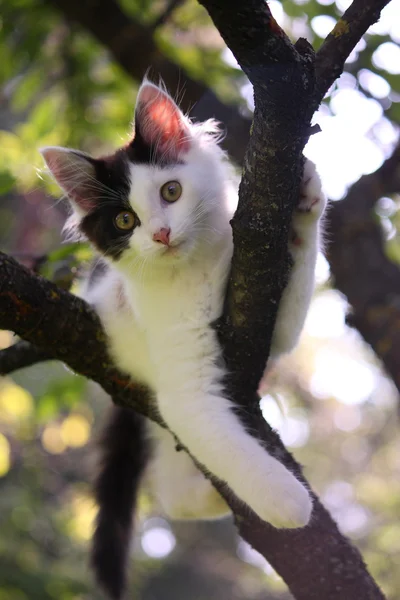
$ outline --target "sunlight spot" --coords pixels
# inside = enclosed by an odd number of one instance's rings
[[[371,71],[367,69],[361,69],[358,74],[358,78],[361,86],[376,98],[384,98],[390,94],[391,88],[388,82],[382,77]]]
[[[91,539],[93,532],[95,519],[97,514],[97,509],[92,498],[86,494],[77,492],[75,495],[71,503],[71,507],[73,515],[70,521],[69,525],[71,533],[75,538],[85,541]]]
[[[379,46],[372,56],[372,60],[373,64],[377,67],[385,70],[391,74],[400,74],[400,47],[392,42],[385,42]]]
[[[336,24],[336,20],[332,16],[326,15],[320,15],[315,17],[311,21],[311,26],[314,31],[319,37],[324,39],[329,34]]]
[[[42,434],[42,444],[46,451],[52,454],[60,454],[66,450],[66,446],[62,438],[60,425],[52,424],[47,426],[44,430]]]
[[[310,388],[312,393],[319,398],[328,398],[333,397],[344,404],[359,404],[365,402],[371,395],[375,387],[377,379],[372,367],[366,363],[355,359],[348,355],[337,350],[325,348],[318,353],[315,359],[315,372],[311,380]]]
[[[146,530],[141,537],[141,545],[144,552],[150,557],[159,559],[168,556],[173,550],[176,544],[176,539],[170,529],[165,526],[157,525],[159,526],[152,527]]]
[[[32,413],[34,404],[32,395],[25,389],[13,383],[9,383],[7,382],[4,387],[0,389],[0,419],[7,422],[12,421],[17,421],[29,417]]]
[[[365,98],[362,93],[354,89],[346,89],[338,90],[332,97],[330,106],[333,113],[339,116],[341,120],[349,126],[354,127],[357,132],[366,134],[372,126],[379,121],[383,114],[383,110],[379,102],[375,100]]]
[[[65,445],[72,447],[80,447],[86,444],[90,435],[90,425],[86,418],[79,414],[72,414],[64,420],[61,426],[61,438]]]
[[[333,290],[330,290],[319,294],[313,299],[305,324],[305,331],[311,336],[320,338],[331,337],[340,337],[346,331],[345,318],[347,307],[347,302],[340,294]]]
[[[4,435],[0,433],[0,477],[1,477],[7,474],[10,468],[11,463],[10,454],[10,445],[7,439]]]

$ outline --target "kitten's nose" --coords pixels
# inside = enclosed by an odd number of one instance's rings
[[[161,228],[159,231],[153,234],[153,240],[157,242],[159,242],[167,246],[169,245],[170,232],[170,228]]]

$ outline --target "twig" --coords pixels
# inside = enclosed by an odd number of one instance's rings
[[[321,101],[326,92],[343,71],[345,61],[369,27],[378,21],[381,11],[391,0],[354,0],[350,6],[336,24],[334,28],[325,40],[316,55],[316,68],[317,88],[319,101]]]
[[[0,350],[0,375],[4,376],[19,369],[33,365],[53,358],[51,354],[47,350],[39,348],[28,342],[22,340],[17,342],[13,345],[7,348]]]

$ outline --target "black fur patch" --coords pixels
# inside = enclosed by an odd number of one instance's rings
[[[98,159],[88,159],[93,164],[95,171],[95,177],[99,183],[97,203],[96,208],[84,217],[80,224],[80,229],[102,254],[118,261],[124,250],[129,247],[129,240],[134,230],[124,231],[117,228],[114,221],[115,217],[122,211],[127,210],[132,211],[128,198],[130,189],[129,176],[129,163],[126,152],[123,148],[111,156]],[[140,226],[140,220],[136,214],[136,226]],[[91,193],[96,193],[95,189]]]
[[[113,407],[101,441],[101,466],[95,485],[95,494],[99,509],[93,543],[91,561],[97,580],[113,600],[121,600],[126,584],[126,573],[132,529],[132,523],[139,484],[149,456],[149,448],[147,443],[144,418],[132,410],[118,407]]]
[[[86,215],[81,222],[80,227],[85,236],[91,241],[102,254],[115,260],[119,259],[124,251],[129,247],[129,240],[133,233],[134,229],[127,232],[119,229],[115,224],[115,217],[122,211],[127,209],[126,205],[110,202],[110,204],[99,208]],[[137,223],[135,227],[140,225],[140,220],[135,214]],[[131,208],[128,209],[133,212]]]
[[[174,160],[170,158],[164,153],[158,152],[156,147],[148,144],[143,137],[141,133],[140,123],[135,119],[135,135],[133,139],[125,149],[128,158],[132,163],[147,164],[153,164],[160,168],[171,166],[175,164],[182,164],[181,161]]]

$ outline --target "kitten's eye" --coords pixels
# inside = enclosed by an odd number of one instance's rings
[[[118,229],[125,230],[127,231],[132,229],[135,225],[135,217],[133,213],[128,211],[122,211],[116,216],[114,220],[115,224]]]
[[[160,190],[161,197],[166,201],[171,203],[177,201],[180,197],[182,193],[182,188],[181,184],[177,181],[169,181],[162,186]]]

